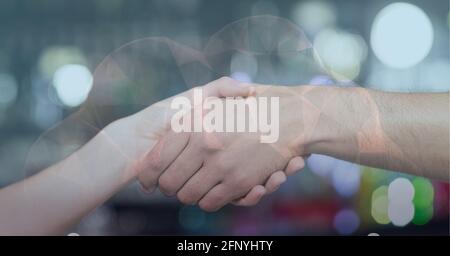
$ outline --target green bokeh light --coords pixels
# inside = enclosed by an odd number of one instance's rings
[[[415,214],[412,222],[417,225],[423,225],[427,223],[432,219],[433,215],[433,211],[434,189],[432,183],[427,179],[420,177],[416,177],[412,183],[415,189],[415,195],[413,201],[415,208]]]
[[[434,195],[434,190],[433,186],[429,180],[424,178],[419,177],[415,178],[412,183],[414,187],[415,191],[413,202],[416,208],[425,208],[431,205],[432,206],[433,205]]]
[[[390,220],[388,214],[388,187],[386,186],[381,186],[375,190],[372,194],[372,199],[371,214],[375,221],[380,224],[389,224]]]
[[[433,206],[431,205],[424,207],[416,207],[415,210],[415,214],[413,219],[412,222],[417,225],[423,225],[427,223],[432,219],[433,215]]]

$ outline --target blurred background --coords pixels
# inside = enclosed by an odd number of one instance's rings
[[[134,45],[131,60],[139,60],[156,68],[166,77],[170,75],[178,87],[162,86],[152,87],[152,92],[163,98],[220,75],[229,75],[239,80],[262,82],[273,82],[261,72],[267,67],[257,56],[232,53],[225,63],[218,64],[209,77],[198,76],[192,81],[188,76],[195,71],[202,72],[202,67],[185,65],[181,68],[170,45],[179,44],[194,55],[203,51],[214,53],[215,39],[228,34],[230,29],[216,33],[236,20],[266,14],[284,18],[292,23],[287,25],[301,28],[296,32],[288,32],[306,47],[301,62],[271,62],[271,68],[282,70],[274,75],[276,82],[287,84],[302,83],[348,86],[358,85],[386,91],[421,92],[428,91],[437,92],[449,90],[449,29],[450,23],[449,2],[445,0],[396,2],[383,0],[275,1],[265,0],[247,1],[165,0],[146,1],[142,0],[45,0],[37,1],[15,0],[0,0],[0,187],[5,186],[30,175],[37,170],[28,170],[26,160],[34,157],[43,160],[29,151],[39,143],[38,137],[84,106],[97,105],[93,91],[96,69],[107,56],[120,57],[128,48],[113,53],[118,48],[137,39],[163,36],[172,40],[163,43],[171,50],[161,50],[160,45],[149,52],[148,44]],[[215,213],[206,213],[194,206],[183,206],[175,200],[158,194],[146,195],[134,183],[84,219],[73,231],[83,235],[170,235],[175,234],[202,235],[367,235],[372,233],[381,235],[402,234],[408,235],[449,234],[449,184],[386,170],[370,168],[319,155],[312,155],[308,160],[306,169],[292,177],[276,193],[265,198],[258,206],[247,208],[228,206]],[[140,109],[139,107],[109,109],[107,121]],[[143,101],[124,92],[113,96],[129,105],[142,105]],[[74,150],[78,145],[74,146],[65,138],[58,142]],[[282,33],[268,28],[261,33]],[[292,65],[297,64],[305,68],[300,71]],[[97,124],[100,128],[110,121]],[[256,32],[265,27],[263,22]],[[315,51],[306,51],[312,46]],[[67,129],[66,134],[74,135]]]

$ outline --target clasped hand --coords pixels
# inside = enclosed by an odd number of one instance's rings
[[[280,138],[274,143],[261,143],[259,133],[245,132],[175,132],[170,127],[170,118],[174,112],[170,107],[170,101],[174,98],[169,98],[150,107],[122,121],[118,129],[134,132],[120,136],[127,138],[120,144],[127,147],[133,148],[130,159],[135,159],[129,167],[136,175],[143,188],[151,193],[157,186],[167,196],[176,196],[184,204],[197,204],[205,211],[215,211],[229,203],[242,206],[249,206],[258,203],[264,195],[274,192],[282,183],[286,181],[286,177],[303,168],[304,162],[301,149],[293,147],[291,142],[297,140],[282,128],[293,124],[280,120]],[[246,85],[232,79],[225,77],[214,81],[202,87],[204,97],[258,97],[268,93],[267,87]],[[180,95],[192,98],[193,89]],[[286,93],[281,90],[269,93],[276,94],[282,97]],[[292,107],[283,105],[283,98],[280,106],[282,114],[286,111],[282,108]]]

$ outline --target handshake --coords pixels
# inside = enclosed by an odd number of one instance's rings
[[[384,93],[356,87],[350,88],[327,87],[306,85],[293,87],[246,84],[227,78],[222,78],[201,87],[190,90],[152,105],[132,115],[112,122],[81,148],[66,158],[35,175],[0,190],[0,234],[55,234],[65,230],[132,181],[138,180],[144,189],[150,193],[157,187],[166,195],[175,196],[184,204],[197,204],[206,211],[215,211],[229,203],[242,206],[254,205],[265,195],[274,191],[291,175],[305,166],[304,158],[312,153],[325,155],[380,168],[399,170],[404,172],[448,181],[448,123],[448,93],[420,94]]]
[[[133,115],[114,122],[105,128],[105,133],[115,145],[121,154],[126,156],[128,177],[136,177],[146,192],[150,193],[157,187],[168,196],[175,196],[184,204],[197,204],[206,211],[215,211],[229,203],[242,206],[250,206],[256,204],[265,195],[273,192],[291,175],[304,167],[305,145],[312,127],[306,127],[298,122],[296,116],[300,114],[305,104],[301,99],[303,94],[288,87],[245,84],[224,76],[204,86],[192,89],[181,94],[157,103]],[[314,111],[308,110],[312,116]]]
[[[304,158],[312,153],[325,155],[380,168],[400,170],[412,174],[448,180],[448,139],[438,145],[443,150],[429,150],[430,158],[423,158],[420,146],[431,142],[438,143],[437,139],[398,132],[406,130],[422,134],[423,128],[417,120],[427,120],[425,127],[435,129],[428,134],[441,134],[437,137],[448,138],[448,116],[444,115],[448,102],[448,93],[436,94],[398,94],[373,91],[358,87],[339,88],[307,85],[289,87],[252,84],[245,84],[226,77],[157,103],[133,115],[114,122],[105,128],[104,132],[127,159],[126,172],[128,180],[138,179],[145,190],[152,191],[157,187],[166,195],[175,196],[184,204],[197,204],[206,211],[215,211],[229,203],[244,206],[254,205],[265,195],[274,191],[292,174],[304,167]],[[414,102],[423,102],[442,116],[424,119],[428,115],[412,110],[421,105]],[[400,114],[392,109],[409,109],[410,116]],[[424,173],[424,169],[433,169],[431,173]]]

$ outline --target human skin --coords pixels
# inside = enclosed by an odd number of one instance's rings
[[[138,177],[139,173],[155,165],[148,154],[162,135],[167,131],[171,114],[169,98],[151,106],[131,116],[116,121],[107,126],[83,147],[65,159],[31,177],[1,189],[0,194],[0,235],[49,235],[62,234],[71,226],[75,224],[83,217]],[[251,92],[251,88],[234,84],[226,79],[220,79],[202,87],[205,95],[218,97],[233,96],[248,96]],[[251,201],[257,199],[267,188],[263,186],[256,186],[249,195]],[[178,96],[192,97],[192,89]],[[276,174],[267,189],[273,189],[270,185],[277,182]],[[153,184],[157,183],[158,176],[154,178]]]
[[[188,135],[169,133],[160,141],[171,140],[172,149],[162,146],[155,151],[159,152],[159,169],[151,172],[163,172],[159,179],[159,187],[166,195],[175,195],[185,204],[197,204],[206,211],[215,211],[232,201],[243,197],[253,187],[259,184],[264,184],[265,180],[278,169],[285,168],[290,158],[312,154],[322,154],[365,165],[403,172],[435,179],[449,181],[449,93],[390,93],[371,90],[359,87],[344,88],[319,86],[299,86],[293,87],[253,85],[257,92],[255,97],[272,96],[280,98],[280,139],[274,144],[261,144],[258,135],[253,133],[193,133]],[[175,142],[181,142],[183,150],[172,150]],[[146,186],[147,181],[141,178],[141,183]],[[174,138],[183,136],[188,139],[183,140]]]

